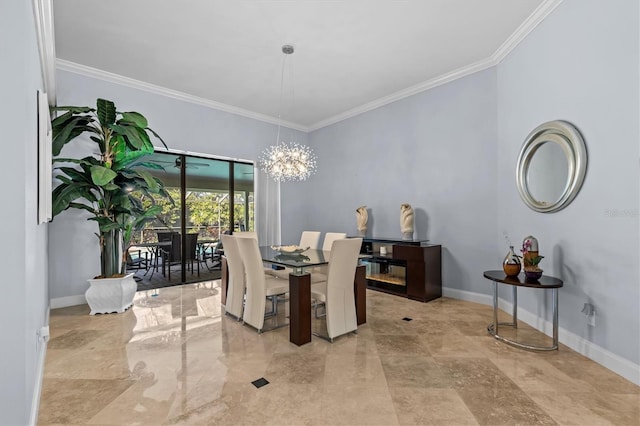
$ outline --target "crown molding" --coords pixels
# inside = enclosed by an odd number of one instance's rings
[[[494,53],[492,57],[498,64],[521,42],[550,14],[561,4],[563,0],[544,0],[534,11],[509,37]]]
[[[63,70],[107,81],[183,101],[254,119],[276,125],[280,124],[286,127],[308,133],[408,97],[497,65],[521,42],[550,14],[561,4],[563,0],[544,0],[534,11],[491,56],[485,59],[375,100],[320,121],[308,126],[287,121],[280,121],[274,117],[195,96],[97,69],[60,59],[56,61],[57,68]]]
[[[447,83],[474,73],[497,65],[549,15],[564,0],[544,0],[534,11],[509,37],[490,57],[467,66],[463,67],[410,87],[323,120],[309,126],[309,131],[313,131],[336,123],[374,109]]]
[[[62,70],[94,78],[113,83],[156,94],[174,99],[199,105],[230,113],[276,125],[280,124],[282,126],[307,133],[309,131],[308,127],[295,123],[284,120],[280,121],[274,117],[218,102],[159,86],[116,74],[61,59],[56,59],[56,68]]]
[[[337,115],[313,124],[309,128],[310,132],[316,130],[383,106],[450,82],[496,65],[496,63],[493,58],[489,58],[461,68],[460,68],[437,77],[375,100]]]

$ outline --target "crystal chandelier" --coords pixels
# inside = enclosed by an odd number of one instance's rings
[[[281,122],[281,111],[284,82],[284,74],[286,57],[294,52],[293,46],[287,45],[283,45],[282,50],[285,55],[282,64],[281,81],[280,100],[276,144],[269,147],[264,151],[260,159],[261,167],[263,171],[276,181],[302,181],[307,179],[311,174],[315,173],[316,167],[316,159],[315,155],[311,149],[305,145],[299,144],[294,141],[287,143],[280,140]]]

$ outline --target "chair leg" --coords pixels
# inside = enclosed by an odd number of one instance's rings
[[[326,317],[326,305],[322,302],[320,302],[314,301],[313,305],[314,309],[314,314],[316,319],[324,317]],[[318,309],[320,305],[324,306],[324,313],[322,314],[318,314]]]
[[[269,317],[273,316],[277,314],[277,295],[273,295],[275,296],[267,296],[268,299],[270,299],[271,303],[272,306],[271,311],[265,313],[265,317]]]

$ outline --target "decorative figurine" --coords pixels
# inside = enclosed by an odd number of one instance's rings
[[[410,204],[406,203],[402,203],[400,207],[401,212],[400,219],[400,225],[404,240],[413,240],[414,224],[414,213],[413,209]]]
[[[361,206],[356,209],[357,227],[358,232],[360,236],[364,236],[366,234],[368,217],[367,206]]]

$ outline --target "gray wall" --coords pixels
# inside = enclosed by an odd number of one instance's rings
[[[453,289],[489,294],[490,284],[480,276],[485,269],[498,269],[509,248],[502,235],[506,233],[518,250],[524,236],[532,234],[540,240],[544,271],[567,281],[560,294],[560,322],[565,338],[583,338],[635,364],[626,371],[637,370],[640,342],[638,244],[639,240],[638,123],[638,2],[622,0],[611,2],[567,0],[529,35],[502,63],[495,67],[310,133],[309,140],[319,155],[319,173],[304,184],[287,184],[282,187],[283,242],[296,242],[302,229],[356,233],[355,209],[365,203],[370,209],[369,235],[399,237],[399,203],[408,202],[417,210],[417,235],[443,245],[443,285]],[[590,156],[585,185],[573,204],[556,214],[540,214],[528,209],[519,198],[515,185],[516,159],[524,139],[539,123],[560,118],[575,123],[584,135]],[[540,292],[524,289],[519,306],[545,320],[551,321],[551,305]],[[585,302],[596,304],[597,327],[587,328],[586,317],[580,312]]]
[[[119,111],[137,111],[146,116],[150,125],[163,139],[171,149],[181,150],[256,161],[261,151],[276,140],[277,126],[271,124],[132,88],[66,71],[57,70],[58,105],[95,105],[96,99],[100,97],[114,101]],[[97,230],[95,223],[85,221],[86,215],[83,211],[69,210],[56,217],[50,228],[50,285],[52,298],[82,296],[88,287],[87,279],[99,274],[99,248],[94,234]],[[76,140],[63,150],[63,155],[75,155],[88,146]],[[306,142],[307,134],[298,134],[298,140]],[[160,142],[154,140],[155,146],[161,146]],[[289,135],[291,131],[287,129],[285,133]]]
[[[4,206],[0,211],[0,219],[4,243],[0,247],[0,263],[2,267],[2,296],[0,300],[0,319],[2,339],[0,352],[0,424],[28,424],[38,370],[39,356],[44,349],[38,342],[36,332],[45,324],[48,306],[46,237],[47,225],[37,225],[37,113],[36,94],[42,85],[31,3],[21,0],[3,0],[0,4],[0,50],[3,64],[0,68],[0,91],[2,98],[0,105],[0,132],[2,136],[3,162],[0,168],[0,180],[4,182],[3,189]]]
[[[638,170],[639,146],[639,43],[638,2],[623,0],[605,2],[566,0],[498,66],[498,194],[499,229],[508,233],[519,247],[524,236],[531,234],[539,239],[541,255],[546,256],[541,265],[545,272],[562,278],[566,283],[560,294],[560,326],[575,334],[635,363],[640,365],[640,303],[638,255],[639,231],[639,187]],[[515,161],[524,138],[540,123],[555,119],[568,120],[579,128],[587,145],[589,164],[583,188],[572,204],[562,211],[551,214],[540,214],[528,209],[520,199],[514,185]],[[520,306],[550,320],[550,304],[540,312],[541,295],[533,290],[519,298]],[[581,310],[585,302],[593,303],[597,310],[596,327],[589,327]]]
[[[355,209],[362,204],[369,207],[368,235],[401,238],[400,223],[400,203],[410,203],[415,211],[415,236],[443,246],[443,285],[473,292],[488,292],[490,286],[481,279],[480,271],[500,264],[496,242],[497,228],[496,205],[497,201],[496,92],[496,71],[492,68],[404,99],[311,133],[310,142],[318,155],[318,173],[304,184],[283,184],[282,191],[283,242],[292,243],[298,241],[301,230],[341,231],[356,235]]]

